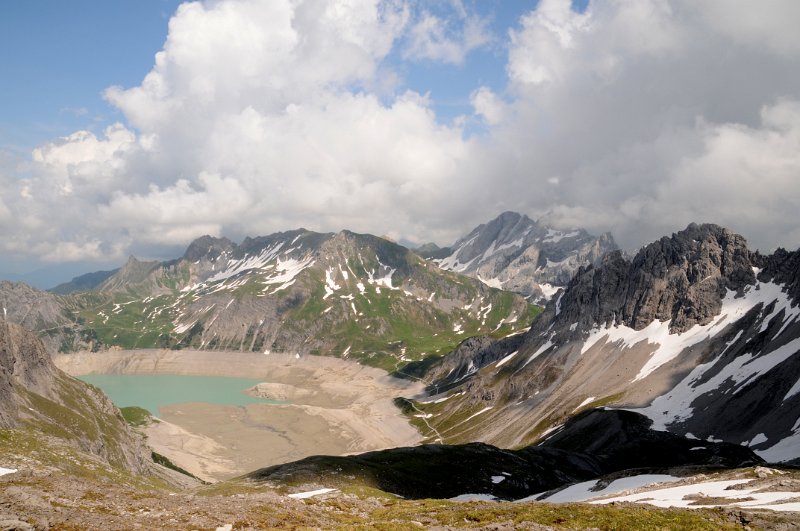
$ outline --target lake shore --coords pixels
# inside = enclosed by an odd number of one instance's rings
[[[145,430],[150,446],[190,472],[206,480],[227,479],[260,468],[318,454],[334,455],[416,444],[422,437],[393,404],[392,399],[398,396],[414,396],[424,391],[421,383],[391,378],[382,370],[363,366],[354,362],[328,357],[228,352],[152,350],[112,351],[94,353],[61,354],[53,357],[57,366],[72,376],[91,374],[164,374],[225,376],[255,378],[265,382],[248,391],[256,396],[292,402],[288,404],[253,404],[241,407],[216,405],[198,402],[161,407],[161,422],[151,424]]]

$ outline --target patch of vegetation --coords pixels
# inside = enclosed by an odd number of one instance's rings
[[[158,453],[154,451],[151,451],[151,457],[154,462],[160,465],[185,475],[201,481],[201,480],[189,472],[175,464],[165,456]]]
[[[154,419],[148,410],[137,406],[120,407],[120,411],[123,417],[128,424],[134,427],[139,427],[146,426],[154,422]]]
[[[741,525],[728,521],[720,510],[662,509],[637,505],[609,505],[525,503],[521,504],[481,502],[461,503],[431,500],[413,502],[399,501],[388,501],[369,515],[374,522],[388,521],[403,522],[419,521],[424,527],[449,526],[461,528],[479,528],[495,523],[505,523],[511,527],[522,527],[534,524],[555,527],[559,529],[634,529],[643,531],[668,529],[692,531],[741,529]]]

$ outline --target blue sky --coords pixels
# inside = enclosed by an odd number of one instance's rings
[[[746,0],[638,0],[614,2],[557,0],[211,0],[182,5],[175,0],[5,0],[0,6],[0,212],[0,278],[43,271],[41,286],[80,272],[117,267],[131,254],[147,259],[173,259],[195,238],[205,234],[235,239],[302,227],[323,231],[349,230],[385,235],[400,241],[446,245],[505,210],[515,210],[559,227],[583,227],[594,233],[610,231],[628,251],[693,222],[714,222],[735,229],[761,250],[799,246],[800,166],[800,1],[751,2]]]
[[[7,52],[0,54],[0,67],[4,80],[0,85],[0,146],[6,149],[28,152],[42,142],[85,128],[94,128],[120,118],[120,114],[103,100],[102,91],[110,85],[132,86],[139,83],[152,66],[155,53],[160,50],[166,37],[168,20],[180,3],[176,0],[44,0],[40,1],[8,0],[0,3],[0,47]]]
[[[111,123],[125,118],[102,98],[102,92],[112,84],[127,87],[138,85],[153,65],[155,55],[162,47],[167,35],[169,19],[180,4],[181,0],[36,0],[7,0],[0,4],[0,47],[14,52],[0,55],[0,68],[6,81],[0,85],[0,148],[25,154],[41,143],[80,129],[99,130]],[[447,121],[470,111],[469,95],[477,87],[483,84],[501,92],[505,85],[505,53],[509,28],[515,27],[520,16],[538,3],[530,0],[473,0],[469,5],[487,19],[494,41],[470,54],[463,65],[445,65],[432,61],[409,62],[403,60],[398,51],[387,59],[402,75],[402,86],[430,95],[440,120]],[[431,12],[446,15],[450,8],[448,1],[423,2]],[[576,10],[584,10],[588,0],[573,2]]]

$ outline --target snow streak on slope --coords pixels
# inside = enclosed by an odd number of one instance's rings
[[[276,257],[283,246],[285,242],[280,242],[273,246],[265,249],[257,255],[253,256],[246,256],[238,260],[229,260],[224,269],[206,280],[205,283],[210,284],[219,281],[224,280],[249,270],[264,268],[271,261]]]
[[[730,323],[735,322],[758,304],[763,304],[765,309],[774,301],[775,305],[770,314],[764,316],[765,327],[771,318],[782,310],[786,311],[785,324],[793,322],[800,314],[800,307],[792,308],[788,295],[782,291],[782,286],[772,283],[757,282],[754,286],[746,286],[744,296],[737,298],[735,292],[729,292],[724,299],[721,312],[712,322],[706,325],[696,325],[682,334],[671,334],[669,330],[670,321],[662,322],[655,320],[642,330],[635,330],[624,325],[615,326],[593,330],[585,342],[581,350],[582,355],[602,339],[617,344],[621,348],[625,347],[630,348],[643,341],[655,345],[655,351],[638,373],[634,381],[644,378],[663,365],[673,360],[685,349],[714,336],[720,332]]]
[[[292,258],[282,261],[278,258],[275,268],[275,273],[264,280],[264,282],[267,286],[277,284],[282,284],[272,291],[273,294],[292,285],[295,281],[296,277],[305,269],[313,265],[314,261],[310,255],[300,261]],[[265,291],[269,288],[265,288]]]
[[[681,382],[669,393],[658,398],[649,407],[637,411],[646,415],[654,420],[654,429],[666,429],[667,423],[675,422],[689,418],[692,414],[691,404],[697,397],[720,388],[724,383],[729,382],[734,384],[734,393],[748,382],[772,369],[800,350],[800,337],[764,355],[750,353],[738,357],[723,367],[721,371],[709,380],[699,385],[694,384],[703,376],[704,372],[714,366],[719,357],[712,362],[698,366]]]
[[[746,288],[744,296],[737,298],[731,292],[725,297],[721,314],[705,327],[696,326],[677,337],[667,337],[640,372],[637,379],[677,356],[684,348],[720,333],[726,325],[733,325],[750,310],[761,309],[754,323],[759,327],[756,333],[761,334],[773,323],[773,330],[778,330],[765,345],[760,341],[741,343],[745,330],[741,328],[711,361],[697,366],[667,393],[657,398],[647,407],[633,410],[653,419],[653,429],[666,431],[669,426],[689,420],[695,415],[695,404],[703,404],[700,397],[728,396],[732,397],[747,386],[780,366],[800,351],[800,338],[794,338],[774,348],[775,340],[800,317],[800,307],[792,307],[791,300],[778,284],[760,282]],[[771,447],[755,451],[762,457],[772,462],[793,459],[800,456],[800,420],[787,435],[780,440],[770,439],[762,432],[743,443],[753,447],[771,443]],[[619,333],[611,338],[629,346],[642,339],[629,329],[628,338]],[[795,384],[782,399],[787,400],[800,391],[800,384]],[[750,347],[734,357],[725,354],[736,344],[737,353]],[[640,333],[652,328],[663,333],[664,322],[655,326],[651,325]],[[656,334],[656,340],[664,337]]]

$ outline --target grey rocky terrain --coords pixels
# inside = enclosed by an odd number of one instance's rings
[[[37,333],[50,351],[92,350],[98,346],[97,338],[93,331],[82,325],[77,315],[73,313],[60,297],[51,293],[34,288],[23,283],[14,283],[0,280],[0,303],[2,310],[0,317]]]
[[[107,463],[137,473],[144,473],[149,470],[150,463],[149,454],[141,438],[132,432],[122,418],[119,411],[102,392],[67,375],[55,367],[45,346],[34,334],[15,324],[0,319],[0,428],[15,428],[45,446],[49,437],[54,437]]]
[[[421,255],[432,260],[442,268],[477,278],[490,285],[507,290],[517,292],[538,301],[547,300],[561,287],[565,286],[581,266],[597,263],[606,253],[618,249],[609,232],[597,237],[581,229],[559,230],[515,212],[506,212],[489,222],[477,227],[450,247],[441,249],[431,244],[421,247],[416,250]]]

